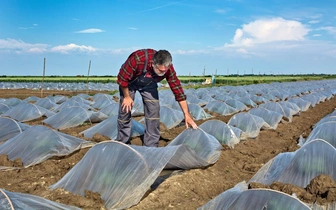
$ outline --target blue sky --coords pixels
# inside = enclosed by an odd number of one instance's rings
[[[0,75],[43,75],[43,59],[46,58],[46,75],[87,75],[89,61],[91,60],[90,75],[117,75],[120,67],[132,51],[142,48],[165,49],[169,50],[173,57],[173,62],[178,75],[202,75],[205,68],[205,74],[264,74],[336,73],[336,0],[322,0],[318,1],[308,0],[187,0],[178,1],[158,0],[94,0],[0,0]]]

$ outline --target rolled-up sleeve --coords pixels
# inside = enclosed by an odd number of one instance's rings
[[[177,101],[181,101],[186,100],[186,96],[183,89],[180,81],[177,76],[173,66],[172,64],[168,73],[167,71],[167,75],[166,79],[175,97],[176,102]]]

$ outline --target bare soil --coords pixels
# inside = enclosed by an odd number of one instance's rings
[[[300,136],[307,137],[312,130],[312,126],[328,114],[334,111],[336,107],[336,97],[330,100],[319,104],[298,116],[294,116],[292,123],[280,123],[276,130],[262,130],[256,139],[249,139],[238,144],[232,149],[224,145],[220,158],[215,164],[205,168],[195,169],[175,172],[171,176],[163,178],[146,194],[139,204],[130,208],[135,210],[152,209],[197,209],[221,193],[233,187],[241,181],[248,181],[268,161],[280,153],[294,151],[298,149],[297,143]],[[68,156],[59,158],[52,158],[41,163],[24,169],[12,171],[0,171],[0,188],[15,192],[27,193],[43,197],[47,199],[65,204],[79,207],[86,210],[105,209],[104,204],[98,193],[87,191],[84,197],[73,194],[60,189],[52,191],[47,188],[59,180],[84,156],[88,149],[83,149]],[[302,188],[288,184],[274,183],[270,186],[266,186],[256,183],[251,183],[249,188],[269,188],[291,194],[295,193],[303,202],[324,204],[336,201],[336,184],[331,178],[325,175],[321,175],[312,180],[306,188]],[[0,98],[17,98],[24,99],[33,95],[40,97],[44,97],[48,95],[75,95],[81,92],[49,91],[44,91],[42,96],[40,91],[26,90],[0,90]],[[182,125],[173,129],[168,130],[161,126],[162,133],[159,147],[165,146],[186,128]],[[83,125],[75,128],[67,129],[62,132],[81,138],[79,133],[93,125]],[[0,160],[0,166],[20,166],[20,160],[8,161],[7,156],[1,155]],[[211,113],[217,119],[228,122],[231,116],[221,116],[217,114]],[[142,145],[141,137],[133,138],[131,144]],[[107,139],[103,136],[96,135],[92,140],[97,142]],[[32,125],[42,124],[42,118],[26,123]],[[205,121],[201,120],[195,122],[199,125]],[[89,92],[93,95],[98,92]]]

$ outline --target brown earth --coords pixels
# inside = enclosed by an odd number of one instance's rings
[[[312,130],[312,126],[328,114],[334,111],[336,106],[336,97],[330,100],[319,104],[295,117],[291,123],[280,123],[276,130],[262,130],[256,139],[249,139],[238,144],[232,149],[224,145],[220,158],[214,165],[204,168],[174,172],[170,177],[162,177],[151,191],[147,193],[138,205],[132,207],[131,209],[197,209],[221,193],[233,187],[241,181],[248,181],[266,162],[280,153],[294,151],[298,149],[297,143],[300,136],[307,137]],[[99,209],[105,209],[103,202],[100,198],[99,194],[87,191],[84,198],[62,190],[51,191],[47,188],[62,178],[84,155],[89,149],[83,149],[65,157],[49,159],[39,164],[24,169],[12,171],[0,171],[0,188],[14,192],[27,193],[43,197],[47,199],[88,210]],[[324,204],[336,201],[336,185],[330,177],[322,175],[312,180],[306,189],[287,184],[275,183],[268,187],[257,183],[251,183],[249,188],[268,188],[281,191],[290,195],[294,193],[304,202]],[[41,97],[41,91],[25,90],[0,90],[0,98],[9,98],[13,97],[23,99],[33,95]],[[163,127],[161,129],[162,133],[159,146],[165,146],[186,128],[182,125],[176,128],[168,130]],[[82,138],[78,133],[92,126],[88,124],[61,131],[77,137]],[[4,156],[0,156],[0,166],[20,166],[20,160],[10,161]],[[44,91],[42,96],[53,95],[75,95],[81,92],[49,91]],[[212,113],[218,119],[227,123],[231,116],[222,116]],[[97,135],[91,140],[99,142],[107,138]],[[141,145],[141,139],[137,137],[132,140],[132,144]],[[42,124],[40,119],[26,123],[32,125]],[[195,121],[199,125],[205,121]],[[93,95],[97,92],[89,92]]]

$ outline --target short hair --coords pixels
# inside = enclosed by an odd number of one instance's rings
[[[153,61],[154,65],[162,65],[167,67],[171,65],[172,63],[172,57],[170,53],[168,52],[170,51],[164,50],[160,50],[156,52],[153,57]]]

